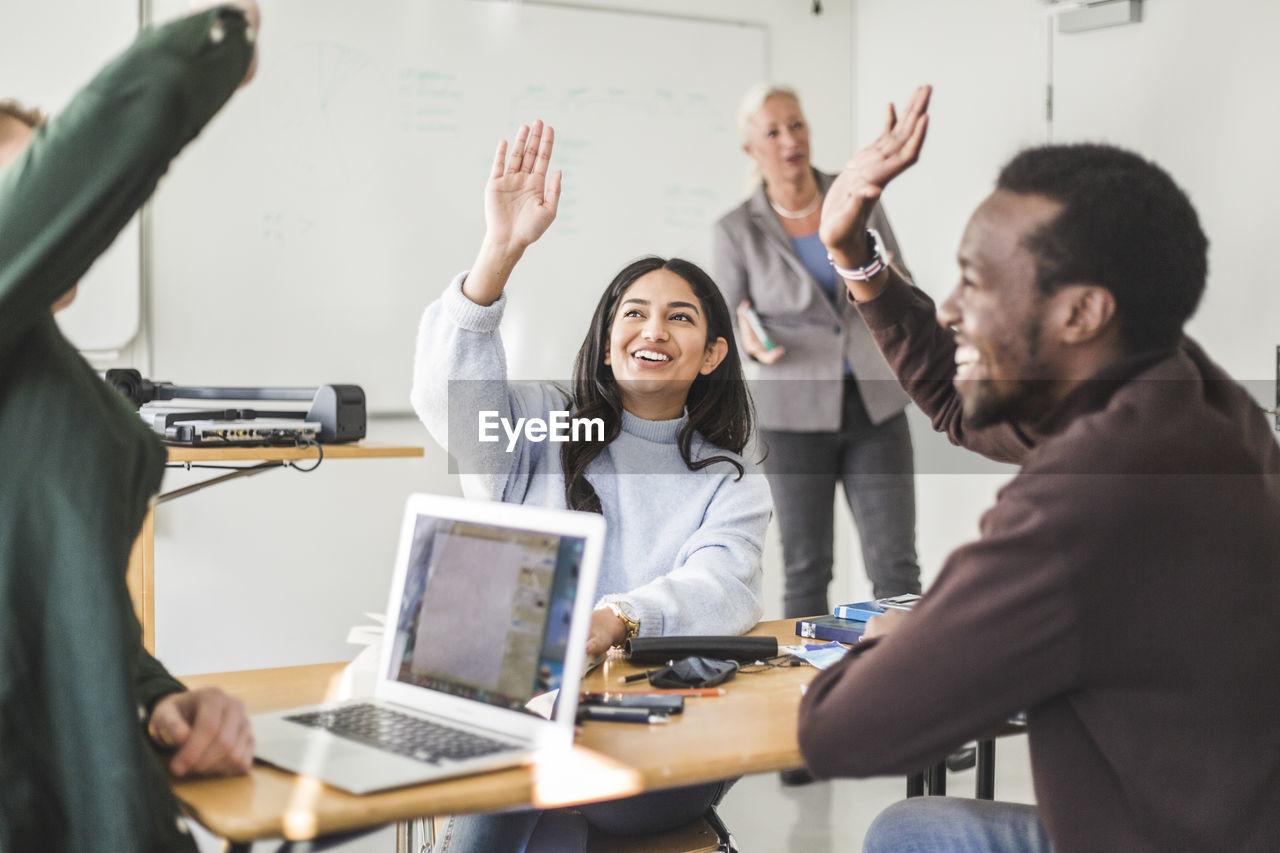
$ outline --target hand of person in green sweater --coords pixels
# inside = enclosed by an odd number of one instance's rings
[[[158,746],[176,751],[169,763],[169,769],[176,777],[232,775],[247,772],[252,764],[255,743],[250,723],[242,702],[214,687],[168,694],[157,701],[148,720],[147,733]]]
[[[242,12],[246,20],[247,26],[246,36],[255,48],[252,58],[244,78],[240,84],[241,89],[255,77],[258,58],[256,43],[257,36],[260,30],[261,15],[257,0],[200,0],[193,3],[191,7],[193,14],[205,9],[221,6],[233,8]]]

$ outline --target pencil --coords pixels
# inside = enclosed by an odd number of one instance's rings
[[[662,695],[696,697],[705,697],[722,696],[726,694],[726,689],[717,687],[708,688],[657,688],[641,691],[618,691],[633,695]]]

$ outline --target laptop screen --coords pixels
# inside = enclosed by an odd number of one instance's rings
[[[396,682],[437,690],[505,708],[522,711],[530,698],[559,686],[563,677],[568,640],[585,544],[585,538],[498,525],[419,515],[416,520],[401,605],[394,635],[389,677]]]

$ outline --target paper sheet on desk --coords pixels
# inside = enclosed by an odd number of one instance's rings
[[[789,654],[805,661],[820,670],[828,668],[849,652],[847,647],[835,642],[831,643],[789,646],[783,646],[779,648],[779,654]]]
[[[555,689],[536,695],[526,702],[525,707],[530,712],[549,720],[552,718],[555,704],[559,691],[558,689]]]

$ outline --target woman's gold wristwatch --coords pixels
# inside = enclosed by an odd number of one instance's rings
[[[639,620],[632,618],[618,602],[607,602],[606,607],[624,624],[625,630],[624,642],[614,644],[614,647],[621,647],[626,639],[630,639],[638,636],[640,625]]]

